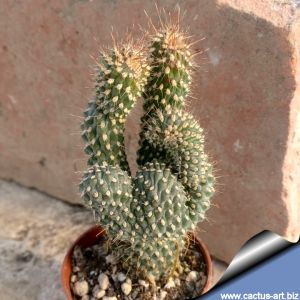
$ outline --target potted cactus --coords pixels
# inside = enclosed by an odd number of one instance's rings
[[[209,257],[204,247],[192,233],[198,222],[203,221],[214,191],[214,182],[213,169],[204,150],[204,137],[203,130],[193,116],[185,111],[185,103],[190,89],[193,66],[193,55],[185,34],[179,28],[178,24],[166,24],[149,37],[149,45],[145,47],[129,39],[119,45],[115,44],[113,48],[101,52],[97,65],[95,94],[84,113],[85,118],[81,126],[89,168],[84,172],[80,187],[81,195],[84,202],[92,211],[95,219],[102,227],[94,228],[76,243],[82,247],[73,247],[66,260],[72,256],[73,267],[64,265],[63,274],[67,272],[68,276],[63,278],[66,287],[72,285],[73,291],[65,290],[69,299],[146,299],[189,299],[201,294],[206,288],[211,269]],[[137,161],[138,169],[135,176],[131,175],[125,152],[124,139],[124,122],[139,97],[144,99],[144,114],[141,120],[141,129]],[[102,262],[97,260],[98,270],[90,272],[92,277],[85,271],[78,271],[87,260],[95,259],[95,247],[93,243],[98,244],[97,256],[99,260],[99,250],[105,257]],[[87,254],[82,246],[88,246]],[[93,238],[87,242],[86,236]]]

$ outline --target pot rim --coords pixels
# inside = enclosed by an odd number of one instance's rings
[[[88,229],[75,240],[70,247],[67,252],[64,258],[61,270],[61,283],[67,300],[73,300],[70,283],[70,278],[72,271],[72,257],[74,248],[78,245],[82,247],[87,247],[93,245],[97,239],[105,234],[105,229],[98,225],[95,225]],[[196,244],[203,256],[203,258],[207,267],[207,280],[205,284],[201,295],[205,294],[211,287],[212,279],[212,264],[211,257],[207,248],[205,244],[200,240],[202,239],[197,238],[193,232],[189,232],[189,234],[192,238]]]

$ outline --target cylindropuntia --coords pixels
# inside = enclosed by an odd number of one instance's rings
[[[150,37],[149,47],[145,50],[129,42],[101,53],[97,68],[95,97],[89,103],[82,126],[82,135],[86,143],[85,152],[90,156],[88,162],[90,168],[84,173],[80,188],[85,204],[91,208],[97,221],[106,229],[109,238],[120,243],[113,250],[130,272],[138,273],[145,277],[157,280],[169,277],[174,271],[181,272],[179,256],[185,248],[187,240],[187,231],[195,229],[197,223],[204,220],[206,211],[210,206],[210,199],[214,192],[214,179],[212,167],[204,150],[204,136],[203,131],[193,116],[183,110],[190,89],[193,64],[191,51],[185,34],[179,30],[178,25],[166,25]],[[136,176],[131,178],[124,148],[124,123],[137,98],[143,95],[144,100],[144,114],[142,122],[137,162],[139,166]]]

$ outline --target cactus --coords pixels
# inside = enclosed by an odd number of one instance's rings
[[[128,163],[126,159],[124,141],[124,123],[130,111],[141,94],[144,85],[146,81],[147,65],[140,49],[132,46],[132,43],[128,41],[125,45],[117,46],[107,51],[101,51],[99,61],[96,67],[96,80],[95,89],[96,91],[94,99],[90,101],[88,107],[84,113],[85,119],[81,126],[83,139],[86,143],[85,151],[90,157],[88,161],[88,165],[100,164],[119,165],[121,169],[129,171]]]
[[[109,238],[120,242],[114,251],[129,271],[142,274],[146,278],[151,276],[157,279],[167,278],[175,270],[180,271],[179,255],[185,248],[188,231],[195,229],[197,223],[204,220],[206,212],[210,205],[210,199],[214,192],[214,179],[212,167],[204,150],[204,135],[202,129],[192,115],[184,111],[184,104],[189,93],[193,63],[192,58],[185,34],[180,31],[177,25],[167,25],[150,38],[148,53],[143,49],[136,50],[132,43],[114,48],[101,54],[97,71],[95,99],[89,103],[82,126],[84,140],[86,144],[85,152],[90,156],[88,160],[89,169],[84,173],[80,188],[84,202],[93,211],[95,219],[106,229]],[[136,99],[143,94],[145,113],[141,120],[140,147],[138,151],[138,170],[135,177],[131,177],[124,149],[124,122]]]

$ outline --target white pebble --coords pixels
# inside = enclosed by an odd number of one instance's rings
[[[119,282],[121,282],[125,281],[126,277],[127,276],[123,273],[121,272],[117,274],[117,278]]]
[[[192,281],[196,282],[194,281],[197,281],[199,273],[195,271],[191,271],[187,276],[185,280],[190,282]]]
[[[110,297],[106,296],[105,297],[104,295],[103,300],[117,300],[117,297],[115,296]]]
[[[73,289],[74,293],[79,296],[83,296],[87,294],[88,294],[89,288],[88,282],[84,280],[85,281],[79,281],[75,282]]]
[[[88,295],[85,295],[81,297],[81,300],[89,300],[90,299]]]
[[[173,279],[171,278],[170,277],[167,283],[164,288],[168,289],[173,288],[175,287],[175,283]]]
[[[159,299],[160,300],[164,300],[167,295],[167,292],[163,290],[160,292]]]
[[[143,280],[138,280],[139,285],[143,286],[144,287],[146,288],[144,289],[148,289],[149,287],[149,283]]]
[[[104,273],[101,273],[98,278],[99,285],[102,290],[106,290],[108,288],[109,284],[109,280],[108,276]]]
[[[122,283],[121,287],[122,291],[126,296],[129,295],[132,289],[132,285],[130,281],[130,283],[126,282],[125,282],[123,283]]]
[[[73,274],[71,277],[70,281],[73,283],[77,280],[77,276]]]
[[[98,290],[93,293],[93,294],[96,299],[100,299],[104,297],[106,292],[105,290],[99,289]]]
[[[189,272],[189,273],[186,278],[186,281],[191,282],[193,281],[194,282],[197,280],[198,276],[198,272],[194,271],[193,271]]]

